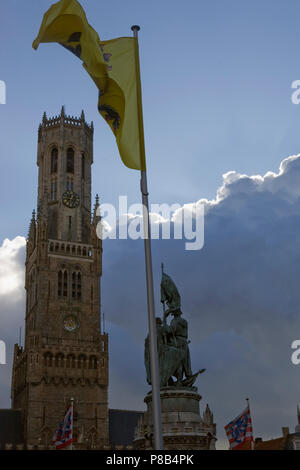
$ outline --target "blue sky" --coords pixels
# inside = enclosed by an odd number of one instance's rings
[[[213,197],[224,172],[234,169],[242,173],[255,174],[277,169],[282,158],[299,151],[298,118],[300,107],[291,103],[291,81],[300,78],[300,65],[297,59],[297,45],[300,39],[298,24],[299,4],[295,1],[225,1],[189,1],[184,4],[178,1],[121,1],[107,2],[83,0],[82,4],[92,25],[103,39],[131,34],[130,26],[135,23],[141,24],[140,44],[146,146],[151,196],[153,202],[188,202],[203,197]],[[115,202],[118,194],[128,194],[130,203],[139,200],[138,172],[128,170],[120,163],[114,138],[97,111],[97,92],[93,83],[74,56],[56,44],[42,44],[37,52],[32,49],[31,44],[37,33],[44,12],[52,3],[45,0],[22,2],[14,0],[1,4],[0,54],[1,58],[0,79],[5,80],[7,87],[7,104],[0,107],[1,131],[0,151],[4,161],[0,196],[6,203],[3,209],[5,223],[1,225],[1,238],[24,232],[30,212],[36,203],[36,151],[37,129],[44,110],[50,115],[58,114],[63,103],[68,114],[78,115],[84,107],[87,119],[95,122],[95,137],[94,192],[99,192],[105,202]],[[33,182],[30,190],[27,182]]]
[[[207,215],[205,246],[200,253],[185,253],[180,245],[156,242],[153,248],[156,290],[159,286],[160,261],[165,261],[169,272],[178,282],[190,324],[195,363],[208,364],[208,376],[201,378],[201,393],[215,413],[220,440],[224,439],[223,426],[242,410],[246,394],[253,398],[256,435],[278,437],[282,425],[295,425],[295,413],[299,384],[297,368],[290,363],[290,345],[300,332],[298,279],[300,275],[300,247],[297,241],[300,227],[299,159],[291,159],[278,170],[283,158],[300,153],[299,121],[300,107],[291,103],[291,83],[300,78],[300,60],[298,56],[300,4],[296,1],[194,1],[117,1],[81,0],[89,21],[103,39],[129,35],[131,24],[141,24],[140,45],[146,148],[151,202],[186,203],[205,198],[212,200],[222,185],[226,195]],[[27,234],[32,209],[36,207],[37,185],[36,151],[38,126],[44,111],[50,116],[58,114],[64,103],[67,114],[78,115],[84,108],[87,121],[94,121],[93,193],[99,192],[102,202],[116,203],[118,195],[127,195],[130,203],[139,202],[139,174],[122,166],[112,133],[97,111],[97,89],[76,58],[57,44],[42,44],[36,52],[30,47],[37,34],[43,14],[52,3],[47,0],[12,0],[1,4],[0,53],[1,60],[0,77],[7,85],[7,105],[0,105],[1,138],[0,151],[2,165],[0,190],[1,204],[0,242]],[[117,407],[141,409],[146,388],[141,358],[134,388],[134,374],[122,361],[122,351],[127,346],[131,358],[143,357],[143,340],[146,330],[145,296],[143,279],[138,273],[144,270],[142,246],[109,242],[104,243],[103,303],[111,335],[111,405]],[[0,293],[1,329],[12,343],[18,336],[18,326],[23,323],[24,293],[12,300]],[[19,246],[13,252],[0,245],[2,265],[7,260],[7,269],[18,273],[22,288],[23,253]],[[9,372],[8,366],[0,379],[3,406],[8,406]],[[262,184],[240,175],[264,175],[270,170],[279,176],[265,179]],[[134,328],[128,328],[127,318],[134,324],[135,307],[141,313]],[[235,171],[235,180],[221,176],[231,170]],[[139,296],[131,289],[135,282],[139,282]],[[121,397],[117,395],[121,382],[126,392]],[[115,296],[116,281],[122,287]],[[128,305],[128,311],[120,311],[120,305]],[[224,400],[220,396],[220,382]]]

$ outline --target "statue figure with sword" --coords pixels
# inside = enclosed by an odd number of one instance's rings
[[[156,318],[157,339],[160,379],[160,387],[177,386],[192,387],[198,375],[206,370],[204,369],[200,370],[195,374],[192,373],[188,336],[188,322],[182,316],[180,295],[176,286],[172,279],[165,272],[162,264],[161,297],[161,301],[163,305],[163,320]],[[151,385],[150,359],[149,357],[148,336],[145,341],[145,364],[147,376],[147,382]],[[167,319],[170,314],[174,317],[168,326]],[[176,383],[173,378],[177,379]]]

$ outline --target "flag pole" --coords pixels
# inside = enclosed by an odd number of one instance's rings
[[[148,307],[149,343],[151,376],[152,392],[152,411],[154,430],[154,444],[155,450],[163,450],[163,444],[161,418],[160,390],[159,371],[157,347],[157,342],[154,299],[153,277],[152,266],[151,240],[147,180],[145,160],[145,151],[142,107],[141,88],[138,41],[138,32],[141,28],[137,25],[133,25],[131,29],[136,40],[135,47],[137,83],[138,115],[141,160],[144,168],[141,171],[141,186],[143,213],[144,235],[145,260],[146,266],[147,295]]]
[[[254,437],[250,443],[251,449],[252,450],[254,450],[254,440],[253,442]],[[246,398],[247,406],[250,414],[250,411],[249,398]],[[253,436],[253,429],[252,420],[251,418],[252,432],[252,438]],[[251,414],[250,415],[251,417]]]
[[[70,450],[73,450],[73,422],[74,408],[73,404],[74,406],[74,399],[72,396],[70,400],[71,402],[72,418],[71,423],[72,421],[72,441],[70,447],[69,451]]]

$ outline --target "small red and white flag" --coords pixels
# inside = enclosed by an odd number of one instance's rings
[[[253,442],[253,431],[251,418],[249,404],[246,409],[238,416],[232,421],[225,426],[225,430],[229,441],[231,450],[237,450],[244,446],[245,442]]]
[[[57,450],[64,449],[68,447],[72,448],[73,437],[72,433],[73,425],[73,402],[68,408],[64,417],[63,421],[60,423],[58,428],[53,437],[53,443]]]

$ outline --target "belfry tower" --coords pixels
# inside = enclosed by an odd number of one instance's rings
[[[96,226],[100,219],[97,213],[99,202],[97,197],[92,215],[91,211],[91,166],[93,162],[93,126],[86,123],[83,111],[80,118],[66,116],[63,106],[60,115],[50,119],[44,114],[38,133],[37,165],[39,169],[38,186],[38,204],[37,215],[33,212],[27,241],[26,262],[26,319],[24,348],[15,344],[11,394],[13,408],[22,410],[25,444],[30,445],[40,445],[47,448],[51,443],[52,437],[63,417],[70,398],[74,398],[74,449],[102,448],[108,444],[108,339],[106,334],[101,332],[100,301],[100,280],[102,269],[102,243],[96,234]]]

